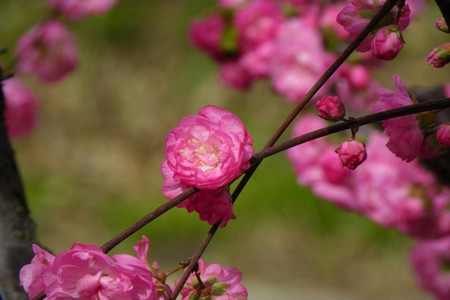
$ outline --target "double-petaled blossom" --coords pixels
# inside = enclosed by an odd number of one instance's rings
[[[441,68],[445,66],[446,64],[450,63],[450,43],[445,43],[443,44],[438,46],[433,49],[430,53],[427,59],[427,64],[428,64],[436,68]]]
[[[338,155],[343,167],[348,167],[351,171],[355,169],[365,161],[367,157],[366,149],[364,143],[354,140],[350,140],[343,143],[335,150]]]
[[[372,18],[381,8],[385,1],[385,0],[378,1],[370,0],[351,0],[337,16],[337,22],[343,26],[350,34],[350,39],[354,40],[359,33],[361,33],[365,26],[369,23]],[[406,4],[402,9],[397,25],[399,30],[403,32],[409,24],[410,20],[410,10],[408,4]],[[394,10],[384,18],[381,25],[385,26],[394,24],[398,8]],[[371,37],[369,36],[364,39],[362,43],[358,46],[357,51],[364,52],[371,50]]]
[[[444,124],[439,127],[439,128],[436,135],[438,143],[442,146],[445,147],[450,147],[450,124]]]
[[[35,76],[42,81],[46,83],[56,82],[74,70],[78,61],[78,57],[75,42],[70,33],[63,24],[56,20],[52,19],[42,24],[35,26],[21,37],[17,45],[15,53],[17,60],[17,71]]]
[[[189,31],[189,38],[191,43],[199,49],[207,53],[213,58],[218,59],[226,54],[222,48],[222,38],[225,31],[226,25],[222,15],[218,14],[214,14],[204,19],[199,19],[194,21],[191,25]]]
[[[338,96],[325,96],[316,102],[315,106],[318,111],[318,116],[326,120],[333,121],[337,121],[342,119],[345,115],[346,110],[344,104]]]
[[[397,156],[409,162],[419,154],[423,139],[423,134],[419,126],[419,122],[414,115],[408,115],[383,121],[385,132],[390,138],[386,146]],[[394,87],[394,91],[384,88],[380,88],[377,90],[378,100],[373,106],[374,111],[378,112],[413,104],[407,92],[405,84],[398,75],[393,75]]]
[[[237,269],[233,267],[223,267],[218,264],[207,265],[201,258],[198,263],[198,278],[195,273],[190,275],[180,293],[182,297],[182,300],[200,299],[223,300],[243,300],[247,299],[248,295],[246,288],[240,283],[242,276],[241,272]]]
[[[372,55],[376,58],[386,60],[391,60],[395,58],[399,52],[403,47],[404,43],[402,38],[401,33],[396,26],[392,25],[381,28],[378,30],[371,42]]]
[[[33,249],[36,254],[31,263],[23,267],[20,272],[21,283],[31,299],[42,291],[46,294],[46,300],[79,299],[101,299],[158,300],[160,296],[157,291],[152,273],[143,259],[146,258],[149,240],[145,239],[141,242],[147,245],[137,247],[139,258],[124,254],[115,255],[111,258],[104,254],[100,248],[94,245],[85,245],[76,243],[68,250],[62,252],[54,257],[34,244]]]
[[[435,295],[436,299],[441,300],[445,300],[450,299],[450,237],[444,237],[442,239],[419,241],[412,250],[410,258],[414,273],[418,281],[423,289]]]
[[[54,9],[62,13],[66,17],[72,20],[79,20],[90,15],[99,15],[107,13],[112,7],[116,4],[117,0],[85,0],[81,1],[77,0],[47,0],[47,3]]]
[[[249,160],[253,154],[253,140],[238,117],[227,111],[218,107],[210,105],[201,109],[198,115],[183,118],[177,127],[169,132],[166,141],[165,161],[162,165],[161,171],[165,179],[163,187],[163,193],[167,198],[172,199],[183,191],[190,187],[194,187],[205,190],[203,204],[201,197],[202,193],[191,199],[191,203],[185,207],[196,210],[211,223],[215,223],[217,215],[230,217],[234,216],[230,212],[231,202],[225,200],[224,194],[215,190],[222,188],[244,172],[250,166]],[[220,195],[217,199],[217,203],[212,202],[213,194]],[[210,208],[204,208],[208,204]],[[223,207],[228,204],[228,208]]]
[[[28,88],[24,86],[20,80],[16,78],[10,78],[10,79],[3,81],[3,88],[5,99],[5,120],[7,127],[9,137],[14,138],[20,137],[30,132],[35,126],[37,122],[37,112],[38,100]]]

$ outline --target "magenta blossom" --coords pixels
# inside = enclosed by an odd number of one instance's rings
[[[166,180],[162,192],[170,199],[177,195],[173,193],[175,185],[185,189],[189,187],[195,187],[202,189],[213,190],[226,185],[245,171],[249,166],[249,160],[253,154],[253,140],[241,121],[234,115],[227,111],[215,106],[210,105],[202,108],[197,116],[186,117],[181,120],[178,127],[170,131],[166,140],[166,160],[163,164],[162,173]]]
[[[436,240],[420,241],[413,249],[411,253],[411,263],[415,274],[423,289],[428,291],[435,295],[436,299],[443,300],[450,299],[450,273],[449,269],[450,263],[450,238],[449,236]]]
[[[386,146],[397,156],[408,162],[414,159],[419,154],[423,139],[423,133],[419,127],[419,123],[415,116],[409,115],[383,121],[385,132],[390,138]],[[378,98],[378,102],[373,105],[373,111],[378,112],[413,104],[407,92],[405,84],[398,75],[393,75],[394,87],[394,91],[384,88],[380,88],[377,90]]]
[[[23,85],[19,79],[15,78],[11,78],[3,82],[3,87],[5,99],[5,107],[6,105],[5,116],[6,123],[8,130],[8,134],[10,138],[17,138],[27,134],[34,128],[37,122],[37,111],[38,101],[31,91]]]
[[[333,121],[337,121],[342,119],[345,115],[346,110],[344,105],[338,96],[326,96],[317,101],[315,105],[318,111],[318,116],[326,120]]]
[[[385,1],[385,0],[377,1],[379,0],[351,0],[337,16],[337,22],[343,26],[350,34],[350,39],[354,40],[358,34],[362,31],[372,18],[381,8]],[[405,4],[401,13],[398,24],[397,23],[399,30],[404,31],[409,24],[410,20],[410,10],[408,4]],[[369,51],[371,47],[370,37],[366,37],[358,47],[357,50],[361,52]],[[390,14],[383,21],[382,25],[386,26],[389,25],[394,24],[395,16],[398,10],[392,10]]]
[[[72,20],[79,20],[87,16],[92,15],[99,15],[107,13],[112,7],[116,4],[117,0],[85,0],[81,1],[77,0],[47,0],[47,2],[51,7],[60,12],[66,17]]]
[[[248,296],[246,288],[240,283],[242,276],[240,271],[233,267],[223,267],[218,264],[207,265],[201,258],[198,263],[199,267],[198,272],[201,281],[201,284],[195,274],[191,274],[181,291],[182,300],[195,299],[227,300],[246,300]]]
[[[437,140],[440,145],[444,147],[450,147],[450,124],[444,124],[440,126],[437,132]]]
[[[232,8],[237,8],[242,5],[246,2],[248,1],[246,0],[219,0],[219,4],[220,6],[225,8],[229,8],[234,9]]]
[[[185,201],[179,204],[178,207],[184,207],[190,212],[194,211],[198,212],[199,216],[201,220],[206,221],[211,225],[221,222],[221,227],[225,227],[228,221],[235,218],[233,212],[231,198],[227,190],[220,188],[215,190],[204,190],[199,192]]]
[[[436,19],[435,24],[436,28],[441,31],[448,33],[450,33],[450,31],[449,27],[446,22],[444,18],[443,17],[439,17],[441,18]]]
[[[75,42],[70,33],[63,24],[56,20],[50,20],[43,24],[35,26],[19,39],[16,49],[15,54],[17,58],[17,68],[18,72],[34,75],[39,79],[46,83],[51,83],[59,80],[74,70],[77,64],[78,59]]]
[[[277,32],[278,26],[284,21],[283,13],[280,7],[274,1],[266,0],[254,0],[237,11],[234,17],[234,25],[235,25],[239,35],[239,45],[245,52],[255,47],[273,39]]]
[[[194,45],[199,49],[209,54],[213,58],[217,59],[221,58],[224,54],[221,44],[222,37],[224,33],[225,29],[225,23],[222,16],[219,14],[214,14],[205,19],[195,20],[191,25],[189,29],[189,36],[190,42]]]
[[[439,156],[445,153],[444,148],[440,144],[436,143],[436,136],[434,135],[430,135],[423,139],[420,151],[420,155],[422,158],[429,159]]]
[[[355,169],[366,160],[367,156],[365,145],[361,142],[354,140],[349,140],[340,145],[336,150],[337,155],[338,154],[340,159],[343,166],[353,170]]]
[[[33,244],[33,250],[35,254],[30,264],[23,266],[20,271],[20,284],[28,295],[30,299],[35,298],[38,294],[44,290],[45,286],[43,280],[43,275],[50,269],[52,265],[54,260],[54,256],[42,249],[37,245]]]
[[[252,78],[245,68],[241,65],[239,61],[233,60],[227,60],[220,64],[219,75],[220,80],[225,84],[238,90],[246,91],[250,87],[252,82]]]
[[[391,60],[395,58],[399,52],[403,47],[404,43],[402,38],[401,33],[396,26],[387,26],[378,30],[371,42],[371,47],[373,56],[379,59],[387,60]]]

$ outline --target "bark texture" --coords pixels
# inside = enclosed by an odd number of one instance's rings
[[[35,239],[35,226],[30,217],[26,201],[22,183],[18,168],[14,157],[14,153],[9,140],[4,116],[5,108],[5,101],[1,83],[2,75],[0,69],[0,179],[0,297],[4,300],[29,299],[28,298],[19,284],[19,270],[24,264],[28,264],[34,255],[31,246]]]

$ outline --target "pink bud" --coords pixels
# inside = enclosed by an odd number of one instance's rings
[[[402,48],[404,44],[399,29],[395,26],[387,26],[378,30],[371,42],[371,47],[373,56],[379,59],[388,60],[394,59]]]
[[[360,164],[366,160],[367,156],[365,145],[361,142],[354,140],[349,140],[340,145],[335,151],[339,155],[342,165],[352,170],[356,169]]]
[[[345,115],[345,107],[344,105],[338,96],[325,96],[316,103],[316,107],[318,111],[318,115],[322,118],[329,121],[337,121],[342,119]]]
[[[444,124],[440,126],[437,132],[437,140],[440,145],[446,147],[450,147],[450,124]]]
[[[441,31],[448,33],[450,33],[450,30],[448,25],[443,17],[439,17],[441,18],[436,19],[435,24],[436,28]]]
[[[443,148],[440,144],[436,143],[436,140],[433,135],[430,135],[424,139],[421,146],[420,151],[420,155],[425,159],[429,159],[434,158],[441,155],[445,153]]]
[[[445,65],[450,62],[450,43],[445,43],[441,45],[440,45],[432,50],[429,55],[427,60],[427,64],[434,66],[436,68],[441,68]]]

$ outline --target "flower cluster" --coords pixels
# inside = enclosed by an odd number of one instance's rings
[[[218,1],[219,8],[206,18],[194,21],[191,26],[189,34],[191,42],[199,49],[206,53],[219,64],[219,76],[224,83],[239,90],[247,90],[256,80],[269,79],[274,90],[290,102],[299,101],[324,72],[344,46],[358,35],[380,8],[385,1],[354,0],[345,5],[345,1],[336,1],[332,3],[317,1],[265,0],[249,0],[247,1]],[[364,52],[372,49],[373,57],[362,54],[357,56],[349,63],[345,63],[320,91],[322,94],[334,88],[340,97],[361,107],[373,99],[373,90],[377,83],[371,78],[369,70],[376,66],[374,57],[386,60],[394,58],[404,43],[400,32],[408,26],[412,12],[416,13],[422,9],[421,0],[413,4],[395,8],[382,23],[361,45],[358,49]],[[396,21],[397,11],[400,17]]]
[[[421,167],[417,161],[407,163],[394,156],[384,145],[387,139],[380,133],[370,133],[367,143],[367,158],[363,164],[353,171],[343,167],[339,158],[334,152],[336,145],[323,139],[318,139],[307,144],[294,147],[287,152],[289,158],[292,162],[300,184],[310,186],[316,195],[326,200],[332,201],[339,206],[362,214],[383,226],[393,228],[416,237],[433,238],[450,234],[450,213],[446,208],[450,203],[450,188],[440,188],[436,186],[436,179],[432,174]],[[296,125],[294,129],[294,137],[326,126],[325,121],[313,116],[304,116]],[[354,159],[359,157],[356,153]],[[349,160],[350,165],[354,160]]]
[[[226,187],[230,182],[239,176],[250,166],[249,161],[253,154],[253,140],[238,117],[218,107],[210,105],[202,108],[197,116],[184,117],[177,127],[169,132],[166,141],[166,161],[162,164],[161,171],[165,179],[163,187],[163,193],[167,198],[172,199],[188,188],[195,187],[202,191],[180,204],[179,207],[186,207],[189,212],[196,210],[202,219],[212,224],[222,221],[221,225],[225,226],[228,220],[233,217],[231,200]]]
[[[16,65],[15,74],[20,75],[24,74],[33,76],[43,83],[48,84],[57,82],[75,70],[78,64],[78,55],[75,40],[65,25],[56,18],[50,18],[40,24],[35,25],[18,40],[15,51]],[[31,130],[36,122],[36,99],[17,78],[5,84],[5,91],[9,136],[13,138],[22,136]],[[97,15],[106,13],[118,0],[87,0],[83,1],[65,0],[47,0],[47,4],[58,13],[73,21],[79,20],[90,15]]]
[[[158,263],[154,262],[150,265],[147,260],[149,245],[149,240],[144,235],[137,245],[134,249],[138,257],[125,254],[118,254],[110,257],[103,253],[99,247],[94,245],[85,245],[76,243],[68,250],[62,252],[55,256],[42,249],[36,245],[32,245],[35,255],[30,264],[23,266],[20,272],[20,282],[31,300],[44,291],[46,300],[78,299],[129,300],[164,300],[172,295],[172,288],[165,283],[167,275],[160,271]],[[208,294],[209,299],[218,299],[243,300],[247,299],[247,291],[241,283],[241,273],[233,267],[222,268],[218,263],[208,266],[200,259],[198,272],[203,281],[203,288],[199,287],[199,281],[195,284],[192,279],[185,284],[182,291],[183,299],[187,299],[185,294],[194,294],[198,292],[202,295]]]

